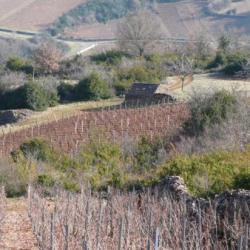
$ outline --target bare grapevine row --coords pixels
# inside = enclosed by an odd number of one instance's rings
[[[240,214],[233,217],[229,216],[222,219],[218,217],[216,211],[212,205],[206,210],[201,209],[199,205],[192,213],[188,210],[185,201],[176,201],[168,195],[164,195],[158,196],[149,192],[142,194],[130,193],[122,194],[118,192],[108,193],[102,196],[101,194],[93,194],[88,190],[79,194],[74,194],[58,191],[55,195],[53,199],[49,201],[42,196],[40,192],[31,189],[29,193],[29,211],[33,226],[33,229],[38,239],[41,249],[79,249],[90,250],[95,249],[110,250],[143,249],[147,250],[174,249],[237,249],[244,250],[248,249],[249,243],[248,239],[249,235],[249,227],[246,221],[242,220]]]
[[[3,186],[2,186],[0,190],[0,223],[3,219],[5,214],[6,204],[6,199],[5,190]]]

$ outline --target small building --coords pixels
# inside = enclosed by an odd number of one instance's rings
[[[168,94],[168,88],[167,84],[163,84],[143,83],[134,83],[128,91],[126,95],[125,96],[125,102],[128,103],[132,103],[136,104],[137,103],[144,104],[173,102],[175,101],[175,98]]]

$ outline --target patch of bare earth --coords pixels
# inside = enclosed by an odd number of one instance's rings
[[[7,204],[5,213],[5,217],[0,226],[0,250],[38,250],[37,242],[35,237],[32,231],[32,228],[30,220],[28,216],[26,199],[21,198],[19,199],[7,199]]]

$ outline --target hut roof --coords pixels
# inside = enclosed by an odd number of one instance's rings
[[[167,95],[168,93],[168,87],[166,84],[162,84],[144,83],[134,83],[130,89],[129,90],[127,94],[128,95],[132,97],[133,96],[152,96],[155,94],[163,94]]]

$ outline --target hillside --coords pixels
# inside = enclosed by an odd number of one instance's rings
[[[25,1],[15,0],[10,1],[6,0],[0,0],[1,9],[0,10],[0,28],[6,28],[15,30],[36,31],[40,31],[46,28],[50,25],[59,17],[70,10],[74,8],[79,4],[83,2],[83,0],[52,0],[23,0]]]
[[[1,7],[0,14],[0,28],[38,32],[43,31],[52,27],[53,23],[60,22],[59,26],[69,23],[68,29],[67,24],[63,36],[68,38],[83,39],[111,39],[115,38],[115,31],[117,22],[121,19],[116,18],[125,14],[123,5],[121,10],[121,14],[114,15],[115,9],[108,13],[104,13],[100,20],[95,21],[96,17],[83,17],[83,21],[77,16],[75,18],[81,20],[77,22],[73,21],[74,15],[94,15],[85,10],[81,10],[78,6],[84,6],[84,0],[56,0],[52,1],[46,0],[27,0],[23,2],[16,0],[10,2],[6,0],[0,0]],[[187,38],[194,37],[197,33],[202,31],[214,36],[224,31],[229,30],[239,34],[250,34],[250,29],[248,24],[250,20],[250,1],[244,1],[234,2],[226,8],[216,12],[209,10],[207,1],[182,1],[171,3],[160,3],[154,6],[153,10],[161,19],[166,28],[166,33],[168,37],[175,38]],[[99,6],[95,3],[90,7],[96,11],[101,11],[103,7],[96,9]],[[227,14],[229,10],[235,12],[232,14]],[[115,18],[113,20],[107,21],[111,18]],[[82,12],[88,14],[78,14]]]

